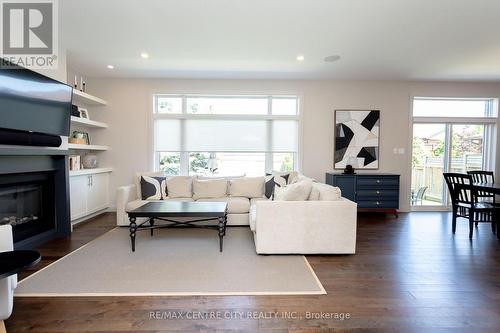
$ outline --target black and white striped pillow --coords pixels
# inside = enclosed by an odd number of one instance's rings
[[[266,174],[265,183],[265,194],[266,198],[270,199],[274,199],[274,191],[276,186],[281,187],[287,185],[290,174],[274,175],[270,174]]]
[[[163,200],[167,198],[166,177],[157,177],[141,176],[141,182],[140,180],[141,190],[141,194],[142,200]]]

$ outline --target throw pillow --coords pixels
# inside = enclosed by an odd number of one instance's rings
[[[193,179],[189,176],[175,176],[167,178],[166,183],[167,185],[169,198],[192,198],[192,185]]]
[[[266,198],[271,199],[272,199],[274,194],[275,188],[276,186],[281,187],[286,185],[290,183],[289,181],[291,173],[270,174],[268,173],[266,174],[265,183],[265,194]]]
[[[136,188],[137,198],[141,199],[142,198],[141,187],[141,178],[142,176],[155,177],[165,177],[165,173],[161,171],[157,171],[157,172],[137,172],[134,178],[134,183],[136,186]]]
[[[318,183],[313,183],[312,189],[310,195],[308,199],[310,201],[319,201],[320,199],[320,195],[319,190],[317,184]]]
[[[293,178],[294,179],[293,181],[289,181],[290,184],[300,181],[304,180],[308,180],[313,182],[317,182],[316,179],[315,179],[308,177],[298,174],[300,175],[296,175],[298,176]]]
[[[157,177],[141,176],[140,184],[141,188],[141,196],[142,200],[164,200],[167,196],[166,177]]]
[[[309,197],[312,189],[313,183],[310,181],[303,180],[305,181],[300,181],[293,184],[290,184],[283,187],[275,187],[275,195],[274,200],[279,201],[306,201]]]
[[[322,201],[334,201],[341,200],[341,189],[338,187],[330,186],[332,185],[317,183],[317,187],[319,190],[319,200]]]
[[[339,187],[335,187],[327,184],[321,183],[313,183],[312,189],[309,198],[310,201],[334,201],[341,200],[341,191]]]
[[[221,198],[227,195],[227,179],[219,179],[205,180],[193,179],[193,197],[195,200],[200,199]]]
[[[234,178],[229,181],[229,195],[237,197],[260,198],[264,195],[264,189],[265,177],[243,177],[241,178]]]
[[[287,184],[292,184],[301,180],[301,175],[296,171],[292,171],[287,175],[289,175],[288,178]],[[305,178],[307,178],[306,176]]]

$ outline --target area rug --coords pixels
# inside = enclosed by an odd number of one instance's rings
[[[233,227],[228,229],[224,238],[224,252],[219,252],[218,234],[214,230],[194,229],[157,229],[152,238],[148,231],[137,232],[136,251],[132,253],[127,228],[116,228],[25,279],[21,281],[15,291],[15,296],[21,297],[72,296],[183,296],[206,295],[294,295],[327,294],[305,257],[296,255],[256,255],[252,232],[247,228]]]

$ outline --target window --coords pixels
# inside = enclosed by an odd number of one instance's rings
[[[193,152],[189,154],[189,175],[200,175],[209,176],[213,175],[240,176],[262,176],[265,172],[265,153],[225,153]]]
[[[483,147],[484,140],[485,126],[479,124],[471,125],[453,124],[451,127],[451,143],[450,147],[451,151],[450,166],[450,172],[466,173],[468,171],[479,170],[483,170],[483,156],[484,152]]]
[[[295,96],[209,96],[187,95],[154,95],[153,123],[154,159],[156,168],[170,175],[207,175],[236,176],[240,175],[257,176],[273,171],[287,171],[298,169],[299,143],[299,99]]]
[[[495,136],[496,116],[498,112],[498,102],[494,99],[457,99],[415,98],[413,105],[413,136],[412,157],[411,206],[425,206],[446,207],[449,199],[445,183],[442,176],[443,172],[452,172],[465,173],[472,170],[495,170],[495,153],[493,148],[496,140]]]
[[[284,172],[293,171],[294,167],[294,153],[274,153],[273,156],[273,167],[272,171],[277,172]]]
[[[498,110],[497,101],[494,99],[449,99],[427,98],[415,98],[413,105],[413,117],[466,117],[468,118],[473,117],[480,118],[491,117],[496,118],[498,114]]]
[[[186,97],[187,105],[187,113],[194,114],[223,114],[227,115],[234,114],[258,114],[263,115],[267,114],[268,108],[267,103],[267,99],[260,98],[230,97]]]
[[[446,128],[446,124],[413,124],[413,142],[412,165],[412,205],[442,206],[444,194],[444,180],[442,174],[445,169],[445,156]]]
[[[166,175],[178,175],[180,172],[180,153],[170,152],[159,152],[158,156],[159,158],[159,169],[165,172]]]
[[[177,114],[182,113],[182,98],[178,97],[158,97],[156,101],[157,101],[156,106],[156,112],[158,113],[162,113]]]
[[[295,115],[297,112],[297,103],[299,101],[295,98],[291,98],[283,97],[281,98],[273,98],[272,103],[272,113],[275,115]]]

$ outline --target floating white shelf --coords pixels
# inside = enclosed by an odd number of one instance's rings
[[[75,176],[86,175],[104,173],[108,173],[113,171],[113,169],[111,168],[96,168],[94,169],[81,169],[83,170],[70,171],[69,174],[71,176]]]
[[[83,118],[76,117],[72,116],[71,119],[71,123],[77,125],[84,127],[95,128],[108,128],[108,126],[106,123],[90,120]]]
[[[73,104],[79,105],[98,106],[103,106],[108,105],[106,101],[102,99],[80,91],[75,89],[73,89]]]
[[[104,151],[109,149],[109,147],[101,145],[91,145],[75,144],[70,143],[69,142],[68,147],[70,150],[89,150],[100,151]]]
[[[114,170],[110,167],[103,167],[92,169],[85,169],[69,171],[71,211],[71,227],[98,214],[105,211],[109,206],[109,183],[110,173]],[[72,100],[73,104],[79,107],[86,109],[91,116],[94,113],[105,112],[107,103],[105,100],[73,88]],[[88,133],[90,137],[99,132],[101,133],[108,128],[108,124],[102,122],[76,117],[71,117],[71,132],[80,130]],[[96,144],[88,145],[82,144],[68,143],[69,154],[77,154],[81,156],[89,152],[104,154],[109,148],[108,146]],[[92,140],[93,143],[107,143],[104,141]]]

